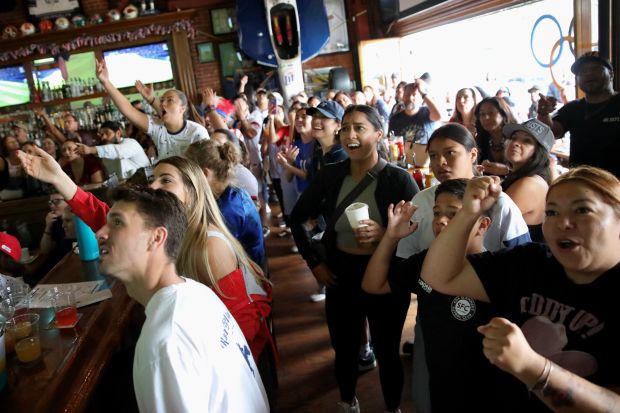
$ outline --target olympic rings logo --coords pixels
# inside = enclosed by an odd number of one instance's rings
[[[569,27],[569,35],[565,36],[563,34],[561,26],[558,20],[552,15],[546,14],[539,17],[534,24],[531,31],[530,40],[530,47],[533,57],[540,66],[544,68],[550,68],[557,63],[561,56],[564,46],[564,41],[568,41],[571,52],[574,56],[574,36],[570,34],[574,31],[574,17],[571,21]],[[546,20],[549,20],[554,23],[558,30],[559,34],[559,38],[556,42],[551,51],[549,63],[545,63],[538,58],[534,50],[534,42],[536,30],[541,22]],[[560,48],[555,59],[553,56],[558,46]]]
[[[564,36],[559,21],[552,15],[546,14],[539,17],[535,22],[532,28],[530,38],[530,47],[532,55],[537,63],[544,68],[549,68],[553,83],[559,88],[563,88],[555,78],[553,72],[553,67],[559,60],[562,54],[564,47],[564,42],[567,42],[571,52],[575,57],[575,52],[574,45],[575,41],[574,32],[574,17],[570,22],[568,31],[568,35]],[[551,49],[550,55],[547,63],[539,59],[534,50],[534,42],[536,30],[539,24],[545,20],[549,20],[555,24],[559,33],[559,37]],[[593,43],[589,46],[595,46],[599,43]],[[554,55],[559,46],[559,50],[554,58]]]

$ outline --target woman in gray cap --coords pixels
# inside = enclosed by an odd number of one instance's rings
[[[535,119],[531,119],[521,124],[508,124],[504,126],[503,133],[507,138],[505,153],[505,159],[509,167],[509,172],[502,183],[502,188],[512,199],[520,209],[527,224],[533,241],[544,242],[542,235],[542,223],[545,212],[545,199],[549,185],[551,181],[549,165],[549,153],[555,141],[552,131],[547,125]]]

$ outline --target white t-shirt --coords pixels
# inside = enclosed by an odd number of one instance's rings
[[[131,138],[123,138],[119,144],[113,144],[101,145],[96,147],[97,155],[101,159],[109,175],[113,172],[121,179],[126,179],[130,177],[140,168],[149,166],[150,162],[142,146],[135,140]]]
[[[241,188],[245,189],[253,200],[258,198],[258,183],[256,178],[249,169],[239,163],[235,168],[235,172],[234,185]]]
[[[252,128],[256,130],[257,134],[253,139],[248,136],[244,136],[244,140],[246,144],[248,150],[249,158],[251,165],[257,165],[261,166],[262,162],[262,157],[260,149],[260,142],[262,134],[262,127],[264,118],[260,111],[256,109],[247,116],[247,120],[250,124]]]
[[[502,192],[490,212],[491,224],[484,236],[484,246],[486,250],[493,251],[531,241],[528,228],[518,207],[509,196]],[[406,258],[429,247],[431,243],[435,238],[432,228],[433,212],[433,207],[435,203],[435,192],[438,186],[434,186],[417,193],[411,201],[418,207],[411,220],[419,222],[417,230],[412,234],[400,240],[396,253],[397,257]]]
[[[158,154],[158,159],[163,159],[172,156],[183,156],[186,149],[192,143],[204,139],[209,139],[209,135],[206,129],[198,123],[187,120],[184,127],[178,132],[173,134],[168,132],[162,121],[149,116],[149,124],[147,133],[152,139],[157,148]]]
[[[260,376],[248,345],[237,323],[224,305],[209,288],[190,279],[184,283],[172,285],[159,290],[149,301],[145,309],[146,319],[136,346],[133,369],[134,386],[139,409],[143,413],[166,412],[232,412],[269,413],[269,406]]]

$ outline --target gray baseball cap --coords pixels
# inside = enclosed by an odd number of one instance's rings
[[[503,135],[510,138],[516,131],[522,131],[530,135],[549,152],[550,152],[554,144],[555,140],[554,134],[548,125],[536,119],[530,119],[522,124],[510,123],[503,127]]]

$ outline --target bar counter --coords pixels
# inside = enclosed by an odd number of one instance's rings
[[[122,283],[107,279],[99,273],[97,261],[85,262],[80,261],[79,256],[72,252],[65,256],[39,283],[50,284],[99,280],[104,279],[111,284],[112,298],[77,309],[81,317],[74,329],[47,329],[48,325],[53,318],[53,309],[32,309],[42,316],[39,325],[42,350],[42,356],[36,364],[30,366],[22,365],[13,353],[7,356],[8,384],[0,394],[0,412],[27,412],[31,413],[68,412],[81,412],[86,411],[102,376],[115,351],[120,347],[123,336],[129,328],[133,310],[138,310],[139,305],[128,296]]]

